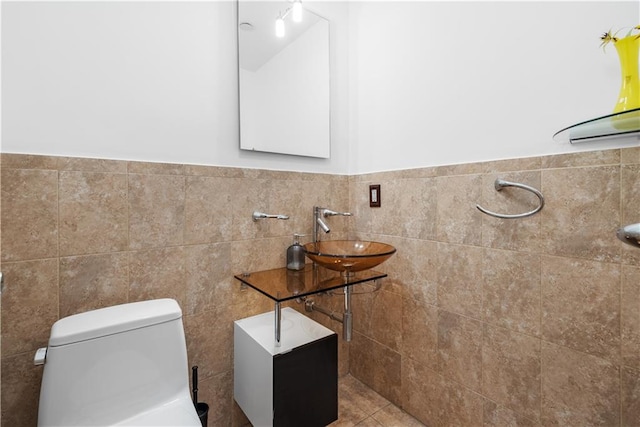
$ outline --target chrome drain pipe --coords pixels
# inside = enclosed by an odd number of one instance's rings
[[[306,313],[316,311],[321,313],[336,321],[342,323],[343,327],[343,339],[348,342],[350,342],[352,338],[352,330],[353,324],[351,306],[351,286],[344,286],[344,293],[345,297],[344,302],[344,313],[342,314],[329,310],[318,305],[311,299],[304,299]]]
[[[343,323],[343,316],[340,314],[329,310],[322,307],[318,305],[311,299],[307,299],[305,302],[305,311],[310,312],[316,311],[321,313],[329,317],[333,320]]]
[[[343,339],[348,342],[350,342],[352,337],[352,327],[353,321],[352,317],[351,304],[352,286],[344,286],[344,303],[343,326]]]

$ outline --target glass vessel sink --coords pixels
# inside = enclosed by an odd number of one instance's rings
[[[345,276],[349,276],[353,273],[369,269],[378,265],[390,258],[396,251],[394,247],[388,244],[377,242],[353,240],[329,240],[331,241],[310,242],[303,246],[306,256],[318,264],[328,269],[341,272]]]

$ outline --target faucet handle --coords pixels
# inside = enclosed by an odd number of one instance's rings
[[[257,220],[262,219],[271,218],[281,220],[288,220],[289,216],[281,214],[267,214],[262,212],[254,211],[252,215],[252,218],[254,222],[259,221]]]
[[[349,212],[338,212],[327,209],[324,209],[323,211],[323,215],[324,217],[333,216],[351,216],[353,215]]]

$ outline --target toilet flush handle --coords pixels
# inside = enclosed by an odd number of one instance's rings
[[[36,352],[35,356],[34,357],[34,365],[38,366],[39,365],[44,365],[46,360],[47,347],[43,348],[39,348]]]

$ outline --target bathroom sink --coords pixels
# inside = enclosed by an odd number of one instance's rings
[[[329,240],[331,241],[310,242],[303,246],[306,256],[318,264],[328,269],[340,272],[348,276],[352,273],[373,268],[390,258],[396,251],[394,247],[388,244],[377,242],[353,240]]]

